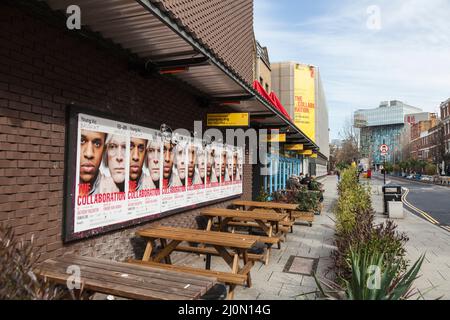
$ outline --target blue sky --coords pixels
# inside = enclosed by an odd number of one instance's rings
[[[330,117],[330,139],[339,138],[341,129],[350,119],[354,110],[362,108],[373,108],[378,106],[380,101],[391,100],[400,100],[430,112],[437,112],[440,103],[450,97],[450,0],[390,0],[357,1],[343,0],[339,1],[325,0],[306,1],[282,0],[254,0],[255,28],[255,35],[262,45],[268,47],[271,62],[286,61],[296,61],[319,66],[325,90]]]

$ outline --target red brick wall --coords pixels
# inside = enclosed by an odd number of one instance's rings
[[[174,129],[178,127],[192,129],[194,120],[204,120],[206,110],[199,108],[196,98],[173,83],[158,77],[146,79],[129,70],[127,60],[116,56],[91,41],[70,34],[67,30],[50,25],[27,12],[0,4],[0,209],[0,223],[14,226],[17,235],[29,240],[34,235],[38,252],[42,254],[42,259],[61,255],[67,252],[72,252],[101,257],[120,259],[133,255],[130,239],[137,228],[131,228],[64,246],[62,240],[65,116],[65,105],[78,104],[103,112],[119,115],[145,123],[149,126],[158,127],[163,121]],[[179,226],[191,226],[198,211],[192,211],[156,221]],[[246,182],[245,192],[251,195],[251,182]],[[251,177],[250,167],[245,166],[245,178]]]

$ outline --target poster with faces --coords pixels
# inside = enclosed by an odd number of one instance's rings
[[[164,160],[163,167],[163,186],[161,200],[161,209],[163,212],[180,208],[186,206],[186,195],[188,174],[187,173],[188,169],[187,162],[187,148],[189,144],[189,138],[181,136],[177,136],[164,140],[163,155]]]
[[[127,124],[82,114],[78,114],[76,165],[74,222],[74,232],[80,232],[116,223],[127,219],[127,215],[128,169],[127,165],[128,161],[129,134]]]
[[[205,149],[202,144],[202,141],[192,139],[190,142],[187,149],[187,163],[188,167],[187,174],[188,172],[187,189],[186,204],[189,205],[195,204],[203,201],[205,195],[206,179],[205,181],[206,173],[206,153]]]
[[[70,198],[73,210],[73,222],[70,218],[67,223],[73,223],[73,234],[147,217],[156,216],[175,210],[197,205],[242,193],[243,150],[218,143],[206,144],[203,141],[184,136],[176,136],[164,137],[158,130],[80,113],[77,117],[76,140],[76,164],[74,188],[74,198]]]
[[[233,157],[233,170],[234,174],[233,181],[233,189],[232,193],[235,194],[241,193],[243,189],[242,183],[243,179],[242,177],[243,173],[243,152],[241,148],[234,148]]]
[[[129,125],[130,134],[129,153],[128,160],[129,158],[128,201],[128,216],[135,219],[160,213],[160,179],[161,167],[160,163],[161,153],[161,140],[158,132],[144,127]]]

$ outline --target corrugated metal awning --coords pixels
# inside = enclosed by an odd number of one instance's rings
[[[174,77],[194,88],[208,99],[232,99],[238,97],[247,97],[237,106],[232,107],[239,111],[257,115],[265,114],[268,116],[254,120],[263,126],[270,125],[290,128],[304,138],[306,143],[313,148],[319,148],[296,127],[296,126],[256,92],[237,74],[228,68],[204,45],[190,34],[186,27],[182,26],[157,6],[156,1],[138,0],[45,0],[52,10],[65,12],[68,6],[74,4],[79,6],[81,10],[81,23],[93,31],[100,33],[102,37],[119,45],[144,61],[153,68],[167,69],[178,67],[185,67],[184,72],[170,74]]]

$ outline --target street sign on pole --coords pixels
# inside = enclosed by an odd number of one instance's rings
[[[382,155],[383,155],[387,154],[389,150],[389,146],[385,144],[382,144],[380,147],[380,151]]]
[[[386,145],[384,140],[383,139],[383,143],[380,147],[380,150],[381,154],[384,158],[383,170],[384,174],[384,185],[386,185],[386,160],[387,154],[389,150],[389,149],[388,145]]]

